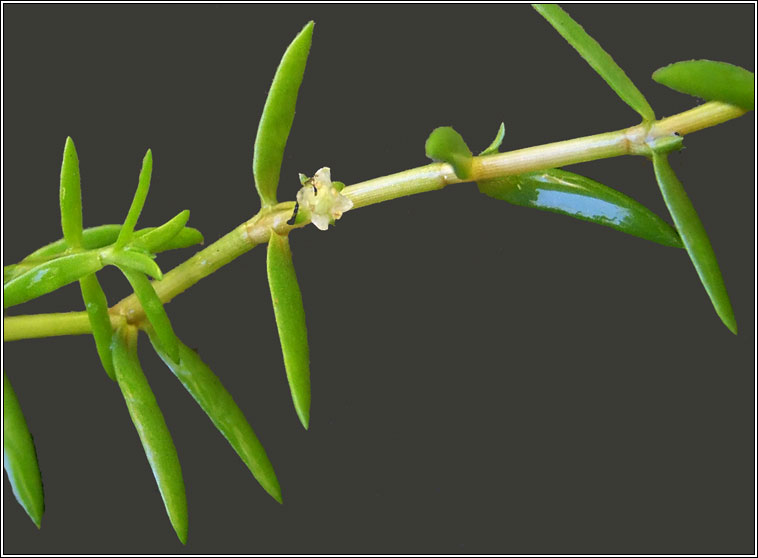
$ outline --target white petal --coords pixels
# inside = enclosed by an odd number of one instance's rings
[[[327,230],[329,225],[330,220],[328,216],[322,214],[318,214],[314,213],[311,217],[312,223],[319,229],[323,231]]]

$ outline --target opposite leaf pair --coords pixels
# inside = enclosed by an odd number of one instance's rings
[[[160,227],[134,232],[134,228],[145,201],[152,171],[152,157],[149,150],[145,156],[136,194],[123,226],[96,227],[85,231],[82,227],[82,210],[79,162],[73,141],[69,137],[65,145],[60,184],[60,201],[63,238],[36,251],[18,264],[4,269],[4,306],[8,307],[45,294],[74,281],[79,281],[98,354],[105,370],[116,381],[119,366],[113,361],[123,356],[112,342],[113,330],[106,297],[95,273],[107,264],[116,265],[131,283],[157,335],[175,358],[179,358],[178,344],[161,302],[145,274],[161,279],[163,274],[153,260],[155,252],[202,242],[200,232],[185,227],[190,212],[184,211]],[[35,449],[19,406],[6,376],[4,406],[7,410],[4,421],[6,468],[17,499],[39,526],[44,503]]]
[[[311,45],[314,22],[309,22],[288,47],[278,67],[266,101],[259,125],[254,147],[253,168],[255,184],[264,209],[277,204],[277,192],[284,151],[294,118],[296,102]],[[292,260],[288,237],[271,230],[267,255],[267,273],[288,382],[296,412],[303,426],[307,429],[309,425],[311,395],[308,340],[303,303]]]
[[[188,531],[188,513],[184,482],[177,451],[161,411],[140,365],[137,350],[138,329],[132,326],[122,326],[114,333],[112,339],[112,355],[118,384],[154,475],[169,518],[181,542],[186,544]],[[264,489],[278,502],[282,501],[279,483],[264,449],[244,415],[220,381],[196,353],[177,340],[178,358],[168,355],[154,329],[147,328],[150,340],[157,353],[216,426]]]
[[[737,334],[737,326],[731,305],[716,258],[702,223],[685,191],[667,161],[667,153],[673,145],[664,143],[650,145],[649,155],[653,162],[656,178],[668,209],[702,283],[717,313],[723,322],[733,333]],[[754,73],[730,64],[705,60],[694,60],[672,64],[655,72],[653,79],[678,91],[710,100],[733,104],[745,110],[752,110],[754,105]],[[624,101],[641,115],[644,123],[652,123],[655,118],[652,109],[642,94],[623,71],[592,37],[561,8],[557,5],[537,4],[533,7],[562,35],[614,90]]]
[[[657,181],[677,230],[675,230],[651,212],[630,198],[587,178],[560,170],[552,169],[479,182],[482,193],[513,203],[557,212],[602,224],[670,246],[682,246],[686,249],[718,315],[729,329],[736,334],[737,326],[719,267],[704,228],[686,193],[667,162],[667,152],[681,147],[681,138],[677,135],[649,140],[643,151],[653,162]],[[674,89],[710,100],[732,103],[746,110],[753,109],[754,77],[750,71],[724,63],[701,60],[677,63],[657,71],[653,76],[656,80]],[[655,114],[646,99],[623,71],[592,37],[559,6],[548,4],[535,4],[534,8],[563,36],[629,106],[642,116],[644,125],[650,127],[655,123]],[[461,180],[472,179],[473,155],[459,134],[450,127],[435,129],[427,140],[426,149],[428,157],[449,163]],[[502,125],[497,138],[481,155],[495,153],[502,138]]]

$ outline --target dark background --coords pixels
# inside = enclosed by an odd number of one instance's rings
[[[47,498],[42,530],[37,532],[3,480],[5,553],[753,553],[754,524],[754,119],[752,115],[685,138],[686,150],[671,159],[711,235],[741,330],[736,338],[720,323],[685,253],[565,217],[515,207],[481,196],[471,184],[354,211],[325,234],[312,227],[293,233],[292,245],[308,318],[313,388],[311,429],[303,431],[290,402],[265,276],[265,250],[258,248],[200,283],[167,307],[179,337],[200,353],[237,400],[270,454],[283,488],[284,506],[270,499],[143,339],[140,358],[177,444],[188,492],[190,535],[186,549],[175,538],[119,391],[103,374],[90,336],[21,341],[5,345],[4,367],[13,383],[36,441]],[[309,19],[316,19],[314,42],[281,175],[280,199],[294,199],[298,175],[330,165],[334,179],[351,183],[425,164],[424,141],[434,127],[453,124],[476,152],[488,145],[502,120],[506,126],[505,150],[622,128],[639,119],[547,24],[526,5],[401,5],[343,6],[245,5],[4,5],[3,244],[6,265],[59,236],[58,179],[65,137],[74,137],[81,162],[85,226],[122,221],[132,198],[143,153],[151,146],[156,162],[142,226],[158,225],[185,208],[210,243],[259,209],[251,172],[252,145],[267,89],[285,46]],[[612,54],[663,117],[700,103],[651,82],[651,71],[672,61],[704,57],[754,68],[754,5],[693,5],[571,6],[567,9]],[[617,188],[666,216],[650,165],[640,157],[577,165],[579,171]],[[71,286],[15,309],[12,314],[82,309],[77,287]],[[117,270],[99,273],[112,303],[130,292]],[[193,252],[189,250],[159,256],[164,272]]]

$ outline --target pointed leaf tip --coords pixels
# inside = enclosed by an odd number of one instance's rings
[[[37,527],[41,528],[41,521],[44,510],[44,494],[34,441],[28,429],[27,423],[18,400],[7,376],[3,370],[3,428],[4,468],[8,477],[14,496]]]
[[[655,173],[662,195],[682,239],[684,245],[703,285],[718,315],[729,330],[737,335],[737,326],[731,303],[712,246],[702,223],[683,186],[671,168],[666,154],[653,152],[653,161]]]
[[[173,218],[159,227],[158,227],[138,236],[135,232],[135,238],[130,245],[141,248],[149,252],[155,253],[157,250],[166,245],[178,235],[183,230],[189,218],[190,214],[189,210],[184,210],[178,214]]]
[[[643,95],[626,74],[606,51],[566,11],[556,4],[532,4],[533,8],[553,26],[556,30],[605,81],[616,93],[619,97],[642,116],[643,120],[650,122],[655,121],[655,113]]]
[[[77,248],[81,246],[83,225],[80,172],[78,156],[71,136],[66,139],[60,177],[60,202],[61,224],[64,238],[70,247]]]
[[[272,465],[262,445],[239,407],[218,378],[194,350],[179,342],[180,357],[178,361],[171,360],[165,352],[154,330],[148,328],[148,334],[155,350],[168,367],[200,406],[239,456],[262,487],[278,502],[282,502],[281,489]]]
[[[480,156],[483,156],[498,153],[499,148],[502,143],[504,136],[505,130],[504,125],[505,124],[501,122],[500,126],[496,135],[496,136],[489,146],[480,153]]]
[[[280,171],[287,140],[293,123],[298,94],[302,81],[311,45],[314,22],[310,21],[300,32],[288,47],[283,56],[278,67],[268,94],[259,124],[254,146],[253,163],[253,171],[255,184],[263,207],[276,204]]]
[[[150,186],[153,164],[151,151],[149,148],[143,159],[142,166],[139,176],[138,185],[131,205],[116,242],[116,247],[121,247],[131,240],[135,227],[145,203]]]
[[[165,509],[172,525],[178,537],[183,544],[187,542],[188,524],[188,517],[185,487],[181,467],[175,446],[161,410],[140,365],[137,350],[138,331],[132,325],[118,329],[113,336],[113,359],[117,382],[121,391],[132,421],[138,434],[164,503]]]
[[[307,338],[307,330],[302,298],[293,263],[288,238],[272,231],[267,254],[267,270],[274,311],[288,380],[294,405],[298,416],[304,428],[308,429],[311,399],[311,389],[309,363],[309,350]]]
[[[482,181],[478,184],[481,192],[491,197],[521,206],[534,208],[557,213],[609,227],[619,231],[667,246],[682,248],[683,246],[678,234],[669,224],[637,201],[605,185],[586,177],[559,169],[549,169]]]

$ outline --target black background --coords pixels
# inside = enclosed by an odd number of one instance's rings
[[[736,338],[719,322],[685,253],[565,217],[515,207],[481,196],[471,183],[350,212],[326,234],[312,227],[293,233],[292,244],[309,324],[313,391],[311,431],[302,430],[290,402],[265,276],[265,250],[258,248],[192,288],[167,307],[180,339],[195,348],[229,388],[267,448],[283,488],[283,507],[264,494],[222,437],[143,340],[141,361],[166,417],[182,460],[190,513],[189,544],[183,549],[173,533],[119,391],[100,368],[90,336],[7,343],[4,362],[35,438],[47,496],[43,528],[37,532],[4,483],[4,552],[8,553],[753,553],[754,520],[754,119],[752,115],[685,138],[686,150],[671,159],[711,235],[741,330]],[[434,127],[453,124],[476,152],[484,148],[505,121],[505,150],[622,128],[639,119],[552,29],[526,5],[386,5],[356,6],[236,5],[4,5],[4,264],[60,236],[57,188],[64,138],[74,137],[81,162],[85,226],[122,221],[133,194],[143,153],[151,146],[156,169],[141,226],[158,225],[185,208],[210,243],[259,209],[251,174],[252,143],[265,96],[282,51],[309,18],[316,20],[314,41],[281,174],[280,199],[294,199],[300,173],[330,165],[333,177],[348,184],[425,164],[424,141]],[[569,12],[612,54],[663,117],[699,104],[651,81],[653,69],[690,57],[723,60],[754,69],[754,5],[569,6]],[[666,215],[650,166],[644,158],[621,158],[574,167]],[[78,289],[74,285],[15,309],[12,313],[81,310]],[[113,268],[99,274],[112,303],[129,293],[127,284]],[[193,252],[189,250],[159,256],[164,272]]]

